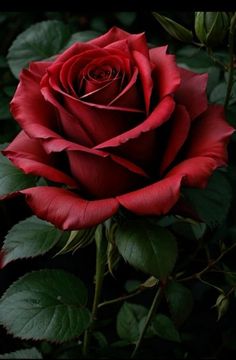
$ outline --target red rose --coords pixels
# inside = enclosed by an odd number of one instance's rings
[[[58,184],[54,186],[40,186],[20,191],[26,196],[26,200],[38,217],[45,219],[64,229],[76,229],[88,227],[99,223],[116,213],[121,205],[137,215],[158,215],[167,213],[179,199],[181,185],[204,188],[213,170],[227,163],[227,141],[234,130],[226,123],[222,105],[208,105],[206,94],[207,74],[200,75],[180,68],[176,65],[175,56],[167,54],[167,46],[148,49],[144,33],[133,35],[115,27],[104,35],[85,43],[77,43],[51,61],[31,63],[28,70],[22,70],[19,84],[11,104],[11,110],[13,115],[23,129],[20,133],[4,152],[9,159],[26,173],[42,176]]]

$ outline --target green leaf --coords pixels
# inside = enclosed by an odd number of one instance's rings
[[[206,188],[204,189],[195,189],[187,188],[183,189],[183,195],[188,199],[190,203],[196,211],[203,222],[204,221],[211,229],[221,224],[227,216],[231,201],[232,197],[232,190],[230,185],[228,181],[221,171],[215,171],[211,177]]]
[[[180,336],[171,319],[165,315],[163,314],[157,314],[152,323],[152,327],[156,334],[160,337],[166,340],[177,342],[181,342]]]
[[[204,234],[207,228],[206,224],[204,223],[197,223],[193,224],[183,220],[184,221],[179,221],[179,222],[172,225],[171,228],[175,234],[177,234],[182,237],[191,240],[189,241],[199,240]]]
[[[191,42],[193,39],[193,35],[191,31],[181,25],[177,23],[171,19],[161,15],[155,12],[153,12],[153,15],[155,18],[166,31],[173,37],[178,40],[185,42]]]
[[[126,340],[132,343],[136,342],[139,336],[139,322],[140,322],[142,318],[146,316],[148,312],[147,308],[141,305],[130,303],[125,302],[120,309],[118,313],[116,326],[118,335],[121,339]]]
[[[193,299],[191,291],[186,287],[179,283],[174,281],[170,281],[165,289],[165,294],[173,321],[177,324],[180,325],[187,319],[191,312],[193,308]]]
[[[108,342],[104,334],[100,331],[97,331],[93,333],[93,336],[96,340],[99,346],[99,348],[106,348],[108,346]]]
[[[199,73],[206,72],[208,72],[208,68],[212,66],[213,64],[212,60],[210,58],[204,50],[200,48],[191,45],[187,45],[182,47],[176,52],[176,60],[179,66],[192,70]]]
[[[33,348],[18,350],[13,352],[7,353],[0,355],[0,359],[41,359],[43,358],[40,352],[34,347],[31,347]]]
[[[2,249],[4,253],[3,262],[3,267],[11,261],[22,258],[28,258],[33,257],[44,254],[47,252],[57,243],[63,232],[55,227],[51,224],[34,216],[26,219],[13,226],[6,236]]]
[[[16,191],[35,186],[36,181],[36,177],[31,175],[27,175],[23,173],[20,169],[16,168],[6,157],[1,154],[0,155],[0,196],[8,194]]]
[[[153,222],[162,227],[167,227],[179,221],[179,220],[176,216],[172,215],[165,215],[167,216],[159,217],[149,218],[149,220]]]
[[[102,34],[96,31],[90,30],[86,30],[84,31],[77,32],[73,34],[72,34],[69,40],[66,44],[63,50],[67,49],[69,47],[75,43],[78,42],[86,42],[95,38],[101,35]]]
[[[177,258],[177,244],[175,239],[171,232],[144,219],[140,219],[131,221],[119,226],[116,232],[116,242],[120,253],[126,261],[136,268],[144,272],[152,275],[159,279],[165,279],[172,271]]]
[[[42,270],[29,273],[20,278],[9,287],[0,300],[0,324],[7,328],[8,332],[13,335],[25,339],[44,340],[60,342],[67,341],[79,336],[88,326],[90,322],[90,313],[85,307],[87,300],[87,292],[83,283],[75,276],[62,270]]]
[[[148,338],[152,337],[156,335],[156,333],[153,328],[151,324],[150,323],[146,329],[144,336],[144,338]],[[141,333],[143,330],[146,323],[146,320],[147,316],[146,316],[144,317],[143,317],[140,321],[138,325],[139,327],[139,332]]]
[[[224,103],[227,90],[227,84],[224,82],[220,82],[222,83],[217,84],[212,91],[209,99],[211,103],[225,104]]]
[[[213,90],[219,83],[220,81],[221,69],[219,67],[215,66],[212,66],[207,69],[208,74],[207,91],[208,94],[210,94]]]
[[[70,33],[67,26],[60,21],[54,20],[48,20],[50,21],[45,21],[34,24],[26,30],[17,36],[10,48],[7,57],[9,66],[12,72],[17,79],[22,68],[26,68],[31,61],[37,61],[41,60],[46,59],[60,52],[68,41],[70,37]]]

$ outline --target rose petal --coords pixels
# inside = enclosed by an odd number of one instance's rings
[[[87,82],[86,87],[86,92],[87,92],[84,96],[80,97],[81,100],[94,103],[108,105],[116,96],[118,92],[119,94],[120,84],[120,79],[116,79],[112,81],[95,90],[88,92],[87,91],[91,89],[93,84],[91,82]]]
[[[152,177],[157,175],[158,171],[157,164],[158,144],[158,140],[157,131],[153,130],[142,134],[137,138],[131,139],[125,143],[120,145],[115,148],[111,148],[112,153],[120,156],[123,158],[127,157],[127,153],[130,161],[141,167],[148,175]]]
[[[141,53],[135,50],[134,52],[133,50],[133,56],[136,64],[139,70],[139,75],[140,77],[143,90],[144,98],[145,102],[146,112],[148,115],[149,111],[150,103],[153,85],[153,81],[152,81],[150,61]]]
[[[184,184],[193,187],[203,188],[207,185],[209,178],[215,169],[220,166],[226,165],[227,159],[227,146],[230,136],[234,131],[234,129],[226,123],[224,116],[224,111],[222,105],[209,105],[208,110],[193,124],[189,138],[189,147],[187,151],[187,159],[173,168],[167,175],[184,175]]]
[[[91,147],[94,145],[95,141],[92,134],[90,135],[86,128],[83,127],[83,123],[79,121],[79,119],[68,112],[57,99],[47,87],[42,88],[42,93],[47,101],[48,101],[57,109],[59,118],[58,125],[64,135],[70,140],[75,141],[85,146]],[[46,133],[40,132],[40,137],[44,139],[49,138]],[[54,134],[51,138],[61,138],[61,136]]]
[[[42,144],[47,153],[50,153],[66,151],[75,151],[84,154],[93,155],[99,158],[107,158],[111,159],[115,163],[120,165],[132,173],[138,174],[147,178],[148,176],[144,170],[139,166],[132,162],[115,154],[112,154],[104,151],[98,150],[91,148],[66,140],[63,138],[58,136],[58,138],[49,138],[42,140]]]
[[[91,201],[85,200],[79,196],[65,189],[54,187],[40,186],[20,191],[26,196],[27,202],[37,216],[52,223],[57,227],[64,230],[77,230],[91,227],[104,221],[116,213],[119,206],[117,199],[107,199]]]
[[[128,56],[130,56],[131,52],[135,50],[142,54],[148,59],[149,59],[149,51],[144,31],[143,33],[135,34],[131,34],[127,33],[127,37],[126,38],[118,39],[115,41],[107,44],[104,48],[107,50],[118,50],[122,51],[122,53]]]
[[[185,160],[171,169],[166,176],[171,176],[178,175],[184,177],[183,184],[192,187],[203,188],[207,185],[209,178],[215,169],[219,167],[219,163],[214,159],[209,157],[203,156],[196,157]]]
[[[64,108],[74,117],[74,121],[69,124],[75,130],[74,139],[76,139],[76,134],[80,135],[74,127],[74,124],[78,122],[80,127],[82,127],[87,134],[89,138],[93,139],[95,145],[126,131],[133,126],[136,122],[140,121],[140,111],[138,110],[133,111],[129,109],[121,108],[117,111],[118,108],[103,105],[97,105],[81,101],[64,94]],[[52,103],[60,112],[61,106],[56,105],[57,101],[48,87],[45,87],[41,90],[46,100]]]
[[[175,98],[178,103],[184,105],[189,113],[191,119],[195,119],[197,117],[206,110],[208,105],[206,89],[207,86],[208,74],[198,74],[188,70],[179,67],[181,78],[181,82],[180,86],[175,93]]]
[[[40,141],[29,138],[22,130],[8,147],[1,152],[19,168],[27,174],[31,174],[44,177],[52,181],[59,182],[65,184],[74,188],[78,187],[76,181],[56,168],[52,156],[48,155],[45,151],[41,145]]]
[[[112,43],[113,43],[119,40],[125,39],[131,35],[127,32],[115,26],[114,26],[106,33],[94,39],[88,41],[87,43],[99,47],[104,47],[109,44]]]
[[[138,138],[142,134],[158,128],[169,119],[171,115],[174,110],[175,104],[173,99],[171,96],[167,96],[161,101],[145,121],[129,130],[98,145],[93,148],[98,149],[113,147],[117,147],[133,139]]]
[[[131,78],[128,83],[119,94],[118,96],[114,97],[112,101],[109,104],[109,106],[114,106],[119,107],[128,108],[139,109],[137,110],[143,111],[144,107],[144,103],[143,98],[141,87],[139,89],[139,85],[137,80],[138,76],[138,70],[136,67],[133,69],[133,73]]]
[[[161,176],[163,173],[172,162],[175,158],[182,146],[185,142],[189,133],[191,121],[189,115],[184,106],[180,105],[176,105],[175,111],[171,125],[171,128],[163,158],[160,169]]]
[[[66,93],[67,91],[70,95],[70,93],[74,96],[78,96],[80,91],[79,86],[75,89],[76,84],[79,83],[80,74],[83,74],[84,67],[89,64],[95,59],[99,60],[99,59],[109,55],[109,53],[102,49],[92,49],[85,52],[81,54],[73,56],[63,63],[58,62],[53,64],[49,69],[49,74],[53,77],[54,81],[56,80],[59,89],[61,83]]]
[[[191,129],[191,132],[189,138],[189,145],[187,153],[187,158],[198,156],[207,156],[217,160],[219,166],[226,164],[228,155],[227,150],[227,145],[230,137],[235,130],[226,121],[223,106],[219,105],[209,105],[208,110],[202,114],[200,118],[195,121]]]
[[[175,56],[166,53],[167,49],[167,46],[150,49],[150,60],[154,65],[153,74],[153,78],[154,86],[158,89],[158,93],[161,99],[167,95],[175,93],[178,88],[180,84],[180,74],[179,69],[176,64]]]
[[[151,185],[147,186],[135,191],[116,197],[120,204],[129,210],[136,214],[141,215],[157,215],[166,214],[174,205],[177,201],[180,195],[180,188],[183,176],[181,175],[167,177]]]
[[[29,68],[30,72],[35,74],[35,75],[40,77],[41,78],[46,72],[48,68],[48,67],[52,65],[52,62],[50,61],[39,61],[37,62],[32,62],[29,64]]]
[[[77,42],[74,44],[62,53],[63,54],[58,55],[54,62],[55,63],[59,62],[63,63],[74,56],[86,52],[86,51],[96,49],[97,47],[92,44],[90,43],[92,42]]]
[[[49,135],[50,133],[52,137],[54,133],[53,129],[57,129],[57,123],[56,114],[54,110],[50,104],[46,102],[42,95],[40,91],[39,82],[38,76],[33,73],[29,71],[24,69],[21,73],[20,78],[20,82],[18,86],[13,99],[11,102],[10,109],[14,117],[25,131],[25,132],[31,136],[38,135],[38,131],[45,132],[45,136]]]
[[[77,98],[64,91],[61,87],[55,72],[54,72],[52,77],[44,76],[41,82],[41,92],[43,93],[45,88],[51,88],[65,98],[64,99],[64,100],[68,106],[76,109],[80,104],[84,104],[84,102]],[[143,113],[143,110],[138,109],[129,107],[115,106],[110,106],[99,104],[90,103],[86,104],[86,105],[92,108],[100,109],[105,110],[116,111],[118,112],[123,111],[137,113]],[[56,66],[58,67],[61,65],[57,64]],[[69,105],[72,103],[74,105]]]
[[[140,52],[148,58],[149,57],[147,45],[146,38],[144,33],[136,34],[131,34],[115,26],[114,25],[107,33],[89,41],[88,44],[97,45],[95,46],[104,47],[110,49],[116,49],[120,49],[124,51],[124,41],[122,44],[121,41],[127,39],[129,48],[132,50],[136,50]]]
[[[68,151],[68,157],[72,174],[77,180],[81,189],[88,195],[98,198],[107,198],[129,191],[142,185],[146,182],[146,177],[144,172],[137,172],[137,167],[130,168],[129,164],[122,162],[122,158],[120,163],[114,161],[114,157],[99,157],[92,154],[72,151]]]

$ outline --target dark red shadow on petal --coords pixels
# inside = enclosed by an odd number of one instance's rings
[[[159,103],[153,111],[146,120],[129,130],[100,144],[95,147],[96,149],[100,149],[114,147],[118,147],[128,142],[133,139],[137,139],[142,134],[157,129],[167,121],[170,117],[175,107],[175,102],[171,96],[167,96]]]
[[[78,182],[80,187],[85,195],[90,198],[103,198],[112,197],[126,192],[147,184],[148,180],[145,172],[141,172],[138,167],[135,166],[130,163],[126,164],[125,159],[119,158],[115,160],[115,156],[103,157],[99,157],[92,154],[72,151],[67,152],[70,165],[70,169],[73,176]]]
[[[162,175],[169,166],[175,159],[180,150],[184,144],[188,136],[190,128],[191,122],[189,115],[184,106],[177,104],[171,121],[169,133],[166,140],[166,144],[164,145],[165,149],[162,159],[163,159],[161,163],[160,170],[160,175]]]

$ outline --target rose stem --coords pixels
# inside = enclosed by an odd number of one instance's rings
[[[85,331],[83,345],[83,352],[84,358],[88,356],[90,341],[93,329],[96,323],[97,317],[98,305],[100,300],[105,269],[106,261],[107,240],[103,235],[103,226],[101,223],[97,228],[95,233],[96,253],[96,259],[95,282],[95,290],[93,302],[92,311],[91,323],[88,329]]]
[[[148,327],[155,314],[157,306],[158,306],[161,300],[163,295],[164,287],[165,287],[163,283],[160,283],[160,285],[158,288],[156,293],[149,311],[145,322],[142,330],[136,343],[134,351],[132,353],[130,358],[133,359],[136,355],[140,347],[145,334]]]
[[[227,89],[225,100],[224,107],[227,108],[229,101],[233,84],[234,66],[234,35],[236,28],[236,13],[235,13],[231,20],[230,24],[229,35],[229,54],[230,60],[229,69],[229,73]]]

